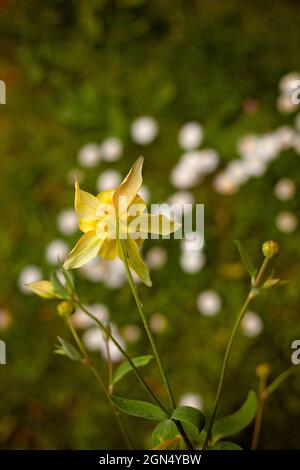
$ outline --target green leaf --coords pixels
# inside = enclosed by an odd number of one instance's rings
[[[239,240],[234,240],[237,246],[242,260],[244,265],[248,272],[252,280],[253,279],[256,277],[257,270],[254,266],[250,258],[242,244]]]
[[[188,424],[187,433],[191,429],[193,433],[200,433],[204,426],[205,422],[205,418],[202,412],[194,407],[188,406],[180,406],[174,410],[171,417],[173,420],[177,420],[181,422],[183,426]]]
[[[180,435],[176,425],[175,422],[169,419],[160,422],[155,428],[152,434],[151,440],[152,444],[152,446],[157,446],[168,440],[170,440],[179,435]],[[179,440],[178,442],[174,442],[167,448],[170,449],[175,450],[179,448]]]
[[[113,375],[113,384],[115,384],[118,382],[127,374],[133,369],[131,365],[127,360],[126,362],[122,363],[115,371]],[[143,355],[145,356],[140,356],[132,359],[133,363],[134,363],[135,367],[139,368],[140,367],[145,366],[152,360],[154,356],[150,355]]]
[[[257,396],[254,391],[250,391],[245,402],[243,404],[238,411],[226,417],[220,419],[215,422],[212,429],[212,443],[213,445],[222,438],[233,435],[239,432],[249,425],[255,417],[257,406]]]
[[[57,293],[60,298],[64,299],[69,298],[69,294],[64,285],[62,284],[57,275],[57,273],[55,269],[53,269],[51,273],[51,274],[50,278],[56,293]]]
[[[81,361],[84,359],[83,358],[76,348],[70,343],[62,338],[58,336],[58,340],[60,344],[56,349],[55,352],[57,354],[64,355],[71,359],[72,360],[77,361]]]
[[[212,446],[212,450],[243,450],[240,446],[232,442],[228,441],[221,441],[213,447]]]
[[[115,406],[125,413],[136,416],[151,420],[155,420],[159,421],[164,420],[168,417],[167,413],[160,408],[156,405],[144,401],[127,399],[115,396],[111,396],[111,399]]]

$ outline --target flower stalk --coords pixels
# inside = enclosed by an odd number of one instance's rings
[[[237,317],[230,335],[226,348],[221,370],[217,391],[215,399],[211,416],[209,421],[206,435],[205,440],[203,445],[203,449],[206,449],[208,443],[211,436],[212,427],[217,413],[222,393],[227,370],[228,368],[229,359],[233,343],[240,324],[247,309],[251,301],[257,294],[257,290],[261,283],[267,267],[272,256],[268,255],[269,256],[265,256],[264,260],[257,274],[253,280],[252,285],[244,303]]]

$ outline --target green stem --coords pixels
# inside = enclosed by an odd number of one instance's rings
[[[119,243],[122,251],[122,256],[129,284],[139,313],[142,321],[151,346],[158,365],[163,382],[167,392],[171,409],[173,410],[176,408],[176,404],[172,389],[165,369],[157,349],[152,333],[145,315],[143,311],[142,303],[140,299],[139,295],[134,282],[132,276],[128,262],[128,256],[122,239],[119,239]],[[188,437],[185,432],[180,422],[176,420],[175,423],[186,445],[189,450],[193,450],[194,448]]]
[[[97,379],[105,395],[109,402],[111,407],[119,426],[124,439],[129,450],[133,450],[133,446],[128,432],[121,418],[119,411],[115,407],[111,400],[110,395],[100,375],[95,367],[92,362],[85,348],[74,327],[69,317],[67,319],[67,324],[71,332],[73,337],[81,352],[85,359],[86,363],[92,371]]]
[[[293,373],[296,371],[296,367],[294,366],[293,366],[288,369],[280,374],[266,389],[265,392],[266,399]]]
[[[251,450],[256,450],[258,444],[261,427],[262,421],[263,412],[265,403],[268,397],[297,369],[294,365],[288,369],[280,374],[268,387],[265,387],[265,383],[262,381],[260,382],[259,391],[259,400],[257,412],[255,422],[252,441],[251,446]]]
[[[166,373],[165,369],[158,352],[154,339],[147,320],[144,314],[141,301],[134,282],[132,277],[128,262],[128,256],[125,249],[124,245],[123,240],[119,240],[122,251],[124,263],[129,284],[136,304],[151,346],[159,368],[163,382],[165,386],[168,396],[170,404],[171,409],[175,409],[176,405],[173,393]]]
[[[254,297],[253,289],[257,288],[260,284],[270,259],[268,256],[264,260],[251,288],[245,301],[237,317],[230,335],[226,348],[221,370],[217,391],[212,412],[208,423],[208,427],[203,447],[204,450],[207,447],[211,434],[213,424],[215,419],[224,385],[224,382],[228,366],[230,354],[235,337],[237,331],[246,310],[249,304]]]
[[[135,365],[131,358],[128,354],[119,343],[113,336],[112,334],[99,319],[86,309],[78,299],[74,299],[74,303],[88,316],[95,321],[97,325],[98,325],[105,335],[107,335],[110,339],[115,345],[131,366],[134,372],[142,384],[146,389],[153,400],[157,403],[160,408],[166,412],[168,412],[164,406],[156,396],[146,382],[138,369]]]

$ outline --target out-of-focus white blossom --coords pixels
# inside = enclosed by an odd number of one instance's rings
[[[160,313],[156,313],[151,316],[149,321],[150,327],[153,332],[158,334],[162,333],[166,330],[167,326],[167,320],[165,316]]]
[[[158,126],[156,121],[150,116],[141,116],[134,121],[131,126],[131,136],[134,141],[139,144],[142,145],[150,144],[155,138],[158,132]]]
[[[280,200],[285,201],[289,200],[293,198],[296,190],[294,182],[291,179],[287,178],[281,178],[276,184],[274,190],[276,197]]]
[[[121,157],[123,152],[123,146],[122,142],[119,138],[113,137],[109,137],[103,141],[101,145],[100,150],[103,160],[110,162],[118,161]]]
[[[179,145],[184,149],[188,150],[192,150],[198,147],[201,143],[203,139],[203,127],[197,122],[193,121],[187,123],[181,127],[178,137]]]
[[[205,263],[205,256],[203,252],[199,250],[200,251],[183,251],[180,257],[180,265],[182,270],[187,273],[191,274],[199,272],[201,270]]]
[[[125,325],[122,330],[122,335],[127,343],[134,343],[138,341],[141,337],[141,330],[139,326],[134,324],[127,324],[129,325]]]
[[[46,248],[45,255],[47,262],[52,265],[56,265],[63,261],[66,257],[69,251],[69,248],[67,244],[64,240],[56,239],[55,239],[48,244]]]
[[[79,150],[78,157],[78,161],[80,165],[84,167],[91,168],[97,166],[98,164],[101,160],[101,152],[100,147],[98,144],[94,143],[90,143],[85,145]]]
[[[29,266],[24,267],[20,273],[19,276],[18,281],[18,285],[21,291],[26,294],[33,294],[32,290],[28,289],[25,285],[42,279],[42,272],[40,268],[36,266],[32,265],[27,265]]]
[[[71,235],[75,233],[78,229],[78,222],[76,213],[74,209],[73,208],[69,208],[60,212],[57,218],[57,225],[60,232],[65,235]]]
[[[201,410],[203,409],[203,399],[201,395],[196,393],[190,392],[182,395],[179,400],[179,405],[182,406],[189,406]]]
[[[150,190],[144,185],[142,185],[138,193],[144,200],[146,203],[147,205],[150,202],[151,198]]]
[[[167,260],[167,253],[165,249],[161,247],[157,246],[149,250],[146,256],[146,262],[149,268],[152,269],[156,270],[160,269],[166,264]]]
[[[243,319],[242,320],[241,325],[244,335],[250,337],[254,337],[258,336],[261,332],[263,328],[263,323],[260,317],[257,313],[251,311],[247,311],[244,315]]]
[[[222,302],[220,296],[214,291],[210,290],[206,290],[206,291],[201,292],[197,298],[197,307],[200,313],[204,315],[205,316],[214,316],[219,313],[220,310],[222,306]]]
[[[74,313],[71,318],[73,323],[76,328],[87,328],[91,326],[95,326],[96,322],[91,318],[83,311],[78,307]],[[99,320],[106,325],[108,321],[109,317],[109,309],[103,304],[97,303],[90,305],[85,305],[85,308]]]
[[[298,219],[297,218],[293,213],[288,211],[284,211],[284,212],[279,213],[276,218],[276,225],[278,229],[279,230],[284,233],[290,233],[294,232],[297,227],[298,223]]]
[[[119,172],[115,170],[107,170],[102,172],[99,176],[97,180],[97,189],[98,191],[102,191],[110,189],[114,189],[120,184],[121,180],[121,176]]]
[[[239,189],[239,184],[235,181],[234,181],[232,177],[225,173],[220,173],[214,178],[213,185],[214,187],[217,192],[224,195],[231,195],[236,193]]]

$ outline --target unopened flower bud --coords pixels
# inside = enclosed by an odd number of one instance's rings
[[[270,240],[265,242],[264,242],[262,246],[262,250],[265,257],[272,258],[278,256],[279,251],[280,247],[278,243],[276,241]]]
[[[63,317],[67,317],[74,313],[75,309],[75,308],[72,302],[67,300],[60,302],[57,307],[58,314]]]
[[[269,364],[265,363],[261,363],[263,364],[259,364],[256,368],[256,374],[259,379],[266,380],[270,373],[270,368]]]

